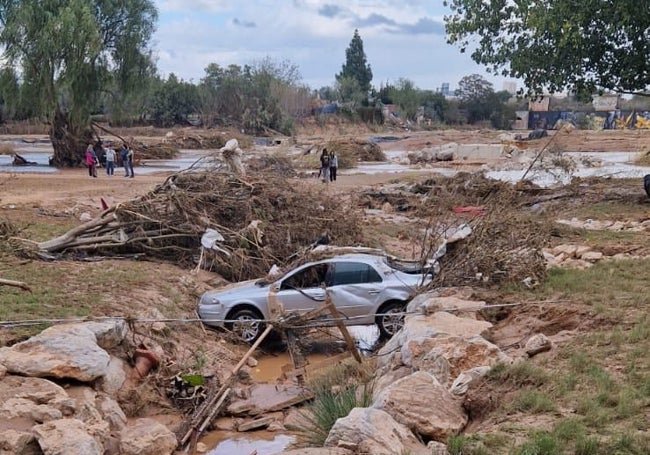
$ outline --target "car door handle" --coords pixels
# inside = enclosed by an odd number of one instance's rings
[[[320,299],[324,299],[326,297],[326,293],[323,291],[316,291],[310,293],[312,297]]]
[[[380,291],[382,290],[380,290],[372,289],[374,290],[370,290],[369,289],[368,294],[372,295],[376,295],[382,292]]]

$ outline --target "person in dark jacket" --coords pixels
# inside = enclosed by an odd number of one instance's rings
[[[328,153],[326,148],[324,148],[320,157],[321,167],[321,173],[319,174],[322,178],[324,182],[328,182],[330,174],[329,175],[330,167],[330,156]]]

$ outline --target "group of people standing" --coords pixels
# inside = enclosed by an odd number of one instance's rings
[[[97,167],[101,165],[101,161],[105,161],[106,172],[108,176],[113,176],[117,157],[116,151],[110,146],[105,148],[99,140],[95,145],[89,143],[85,153],[85,161],[90,177],[97,178]],[[126,144],[122,144],[119,154],[120,161],[125,170],[125,177],[134,178],[133,161],[134,156],[133,149]],[[101,152],[103,160],[98,159],[97,149]]]
[[[320,157],[321,167],[319,173],[319,177],[322,177],[323,182],[331,182],[336,181],[337,176],[338,162],[338,157],[334,151],[328,152],[326,148],[324,148]]]

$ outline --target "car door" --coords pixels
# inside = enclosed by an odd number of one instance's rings
[[[282,304],[285,312],[294,312],[303,313],[319,307],[323,305],[325,301],[326,295],[325,289],[323,285],[327,286],[330,278],[329,268],[329,263],[317,263],[298,269],[293,273],[285,277],[278,283],[279,287],[277,294],[278,301]]]
[[[329,289],[333,302],[339,311],[349,318],[354,318],[347,324],[371,322],[374,317],[375,308],[382,302],[385,287],[383,278],[379,271],[365,262],[340,261],[332,263],[331,273],[332,277]]]

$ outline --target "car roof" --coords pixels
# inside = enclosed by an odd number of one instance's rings
[[[357,253],[349,253],[321,259],[319,260],[315,260],[303,265],[310,264],[328,262],[344,261],[345,262],[371,262],[384,261],[385,257],[384,256],[367,254]]]

